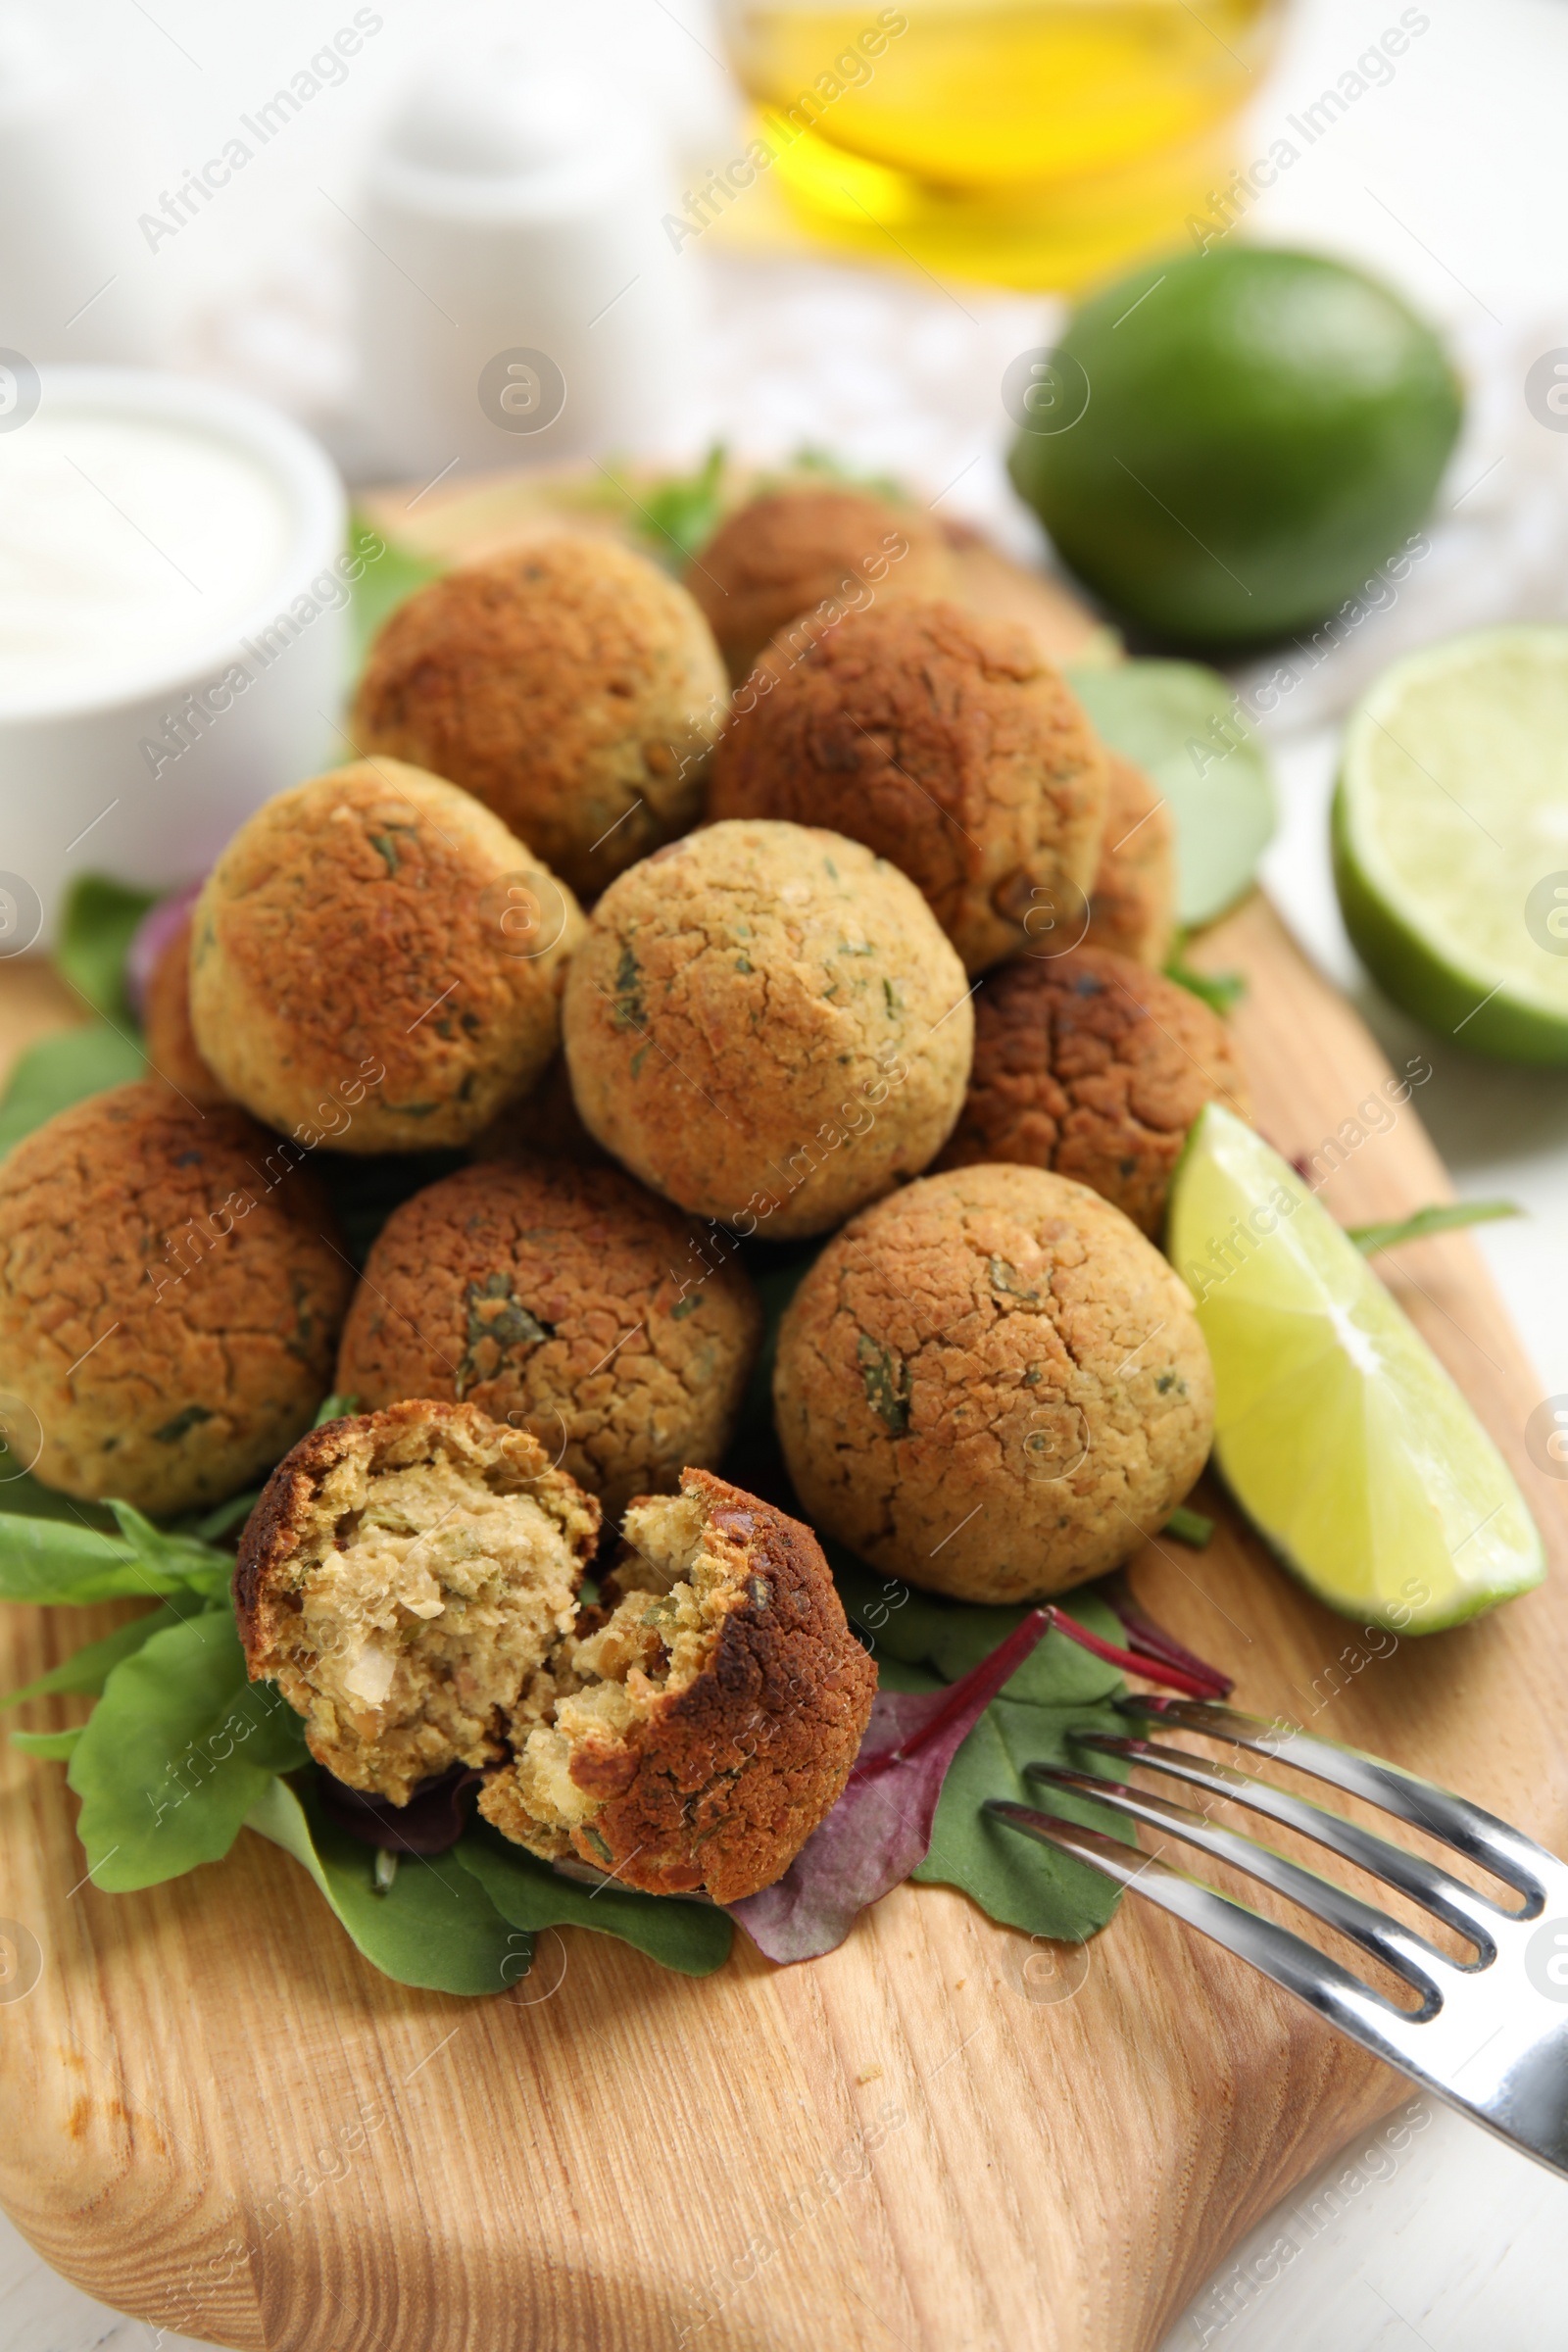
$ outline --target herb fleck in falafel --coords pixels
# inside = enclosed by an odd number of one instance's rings
[[[799,485],[772,491],[753,499],[724,520],[686,571],[687,586],[710,621],[734,681],[742,680],[768,642],[798,616],[817,616],[903,595],[937,598],[954,593],[957,570],[942,530],[926,515],[851,487]]]
[[[23,1400],[42,1436],[36,1475],[77,1497],[118,1496],[150,1513],[175,1513],[223,1499],[264,1470],[306,1429],[328,1385],[335,1346],[352,1280],[325,1198],[314,1174],[233,1105],[198,1110],[157,1081],[136,1081],[64,1110],[18,1145],[0,1169],[0,1387]]]
[[[774,1388],[778,1434],[796,1489],[814,1523],[885,1572],[970,1602],[1040,1600],[1113,1567],[1159,1527],[1201,1470],[1211,1438],[1214,1384],[1189,1292],[1162,1257],[1117,1209],[1085,1187],[1027,1166],[981,1165],[926,1178],[861,1213],[825,1247],[796,1293],[781,1325]]]
[[[194,916],[189,1008],[198,1051],[230,1096],[270,1124],[304,1141],[358,1154],[465,1144],[544,1072],[558,1045],[562,969],[584,929],[576,900],[496,817],[457,786],[390,760],[366,760],[314,779],[266,803],[235,834],[204,886]]]
[[[1100,853],[1105,799],[1105,756],[1076,700],[1024,627],[939,603],[900,602],[851,615],[817,634],[801,655],[777,646],[764,657],[718,749],[708,809],[712,818],[777,818],[836,828],[893,861],[916,883],[971,974],[1029,946],[1043,920],[1058,919],[1063,902],[1084,908]]]
[[[963,969],[911,882],[863,847],[837,834],[775,821],[716,823],[673,845],[618,879],[599,903],[568,981],[564,1010],[565,1051],[577,1106],[590,1132],[642,1180],[687,1210],[773,1239],[822,1232],[933,1158],[956,1119],[969,1069],[972,1024]]]
[[[728,1442],[760,1335],[760,1307],[735,1254],[613,1167],[555,1166],[537,1159],[464,1168],[397,1208],[371,1250],[343,1336],[336,1388],[372,1408],[409,1396],[462,1399],[539,1438],[550,1457],[595,1494],[612,1519],[636,1494],[673,1491],[683,1465],[714,1466]]]
[[[699,815],[711,747],[728,699],[726,674],[707,623],[690,595],[650,562],[605,536],[562,533],[439,578],[415,594],[386,621],[371,650],[354,710],[355,742],[439,773],[475,795],[586,898],[598,893],[622,869],[688,828]]]
[[[514,1762],[488,1775],[479,1809],[506,1835],[547,1860],[576,1856],[650,1893],[708,1892],[717,1903],[733,1903],[778,1879],[843,1791],[869,1716],[877,1671],[851,1632],[819,1544],[809,1529],[705,1470],[687,1470],[678,1495],[638,1499],[624,1515],[625,1546],[607,1590],[609,1616],[584,1637],[566,1640],[510,1716]]]
[[[1087,946],[1048,960],[1017,959],[990,977],[976,999],[976,1050],[965,1107],[940,1160],[943,1168],[1003,1160],[1048,1169],[1090,1185],[1152,1238],[1162,1230],[1169,1183],[1189,1130],[1206,1102],[1217,1100],[1247,1120],[1252,1115],[1247,1082],[1225,1024],[1190,991],[1108,951]]]

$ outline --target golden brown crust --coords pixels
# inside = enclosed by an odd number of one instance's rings
[[[987,1161],[1019,1162],[1075,1178],[1112,1201],[1152,1239],[1162,1230],[1169,1182],[1189,1130],[1205,1103],[1215,1100],[1250,1121],[1250,1093],[1229,1034],[1220,1018],[1188,990],[1104,949],[1084,947],[1050,960],[1018,959],[991,976],[976,999],[976,1042],[969,1093],[939,1165],[956,1167]]]
[[[705,1470],[688,1470],[680,1485],[706,1506],[706,1544],[732,1576],[738,1599],[722,1618],[709,1662],[683,1689],[664,1692],[624,1743],[581,1743],[572,1760],[572,1779],[604,1800],[570,1843],[583,1860],[654,1894],[705,1890],[718,1903],[734,1902],[777,1879],[841,1794],[863,1735],[876,1686],[876,1668],[851,1632],[819,1544],[809,1529]],[[532,1829],[506,1769],[489,1777],[479,1802],[485,1815],[508,1836]]]
[[[1021,625],[967,612],[951,604],[904,601],[852,614],[814,636],[802,654],[781,643],[762,659],[716,754],[709,806],[710,817],[770,817],[834,828],[864,843],[911,876],[971,973],[1030,946],[1047,914],[1059,922],[1064,906],[1083,906],[1099,858],[1104,808],[1104,754],[1076,700]]]
[[[307,1144],[352,1152],[418,1150],[466,1142],[544,1072],[558,1045],[562,971],[584,927],[574,897],[485,808],[456,786],[390,760],[371,760],[318,777],[266,803],[232,838],[203,889],[194,916],[189,1007],[198,1049],[230,1095],[268,1122]]]
[[[229,1100],[197,1049],[189,1010],[189,974],[192,916],[188,911],[160,954],[147,984],[143,1012],[145,1048],[150,1071],[190,1102],[205,1107]]]
[[[728,681],[706,621],[687,592],[645,559],[603,536],[563,533],[434,580],[397,609],[373,642],[352,720],[357,744],[430,769],[473,793],[587,899],[621,870],[693,824],[699,812],[712,740],[723,715]]]
[[[843,836],[779,822],[717,823],[687,837],[618,879],[599,903],[569,978],[564,1014],[566,1054],[576,1104],[589,1131],[637,1177],[686,1209],[771,1239],[819,1232],[929,1162],[952,1128],[967,1078],[972,1029],[963,970],[915,888],[892,866]]]
[[[533,1431],[553,1459],[598,1496],[614,1519],[636,1493],[674,1490],[683,1464],[716,1464],[728,1442],[760,1338],[761,1308],[734,1252],[614,1168],[554,1166],[535,1159],[469,1167],[428,1188],[396,1209],[373,1247],[344,1331],[336,1386],[371,1408],[404,1396],[466,1398],[499,1421]]]
[[[781,1328],[774,1387],[778,1433],[798,1494],[816,1524],[881,1570],[971,1602],[1042,1598],[1107,1570],[1155,1531],[1200,1471],[1212,1437],[1212,1373],[1189,1294],[1167,1263],[1119,1212],[1085,1187],[1026,1166],[981,1165],[927,1178],[858,1216],[824,1249],[794,1297]]]
[[[325,1392],[352,1276],[318,1178],[232,1104],[197,1109],[154,1080],[116,1088],[64,1111],[18,1145],[0,1170],[0,1386],[24,1399],[43,1433],[36,1472],[47,1483],[78,1496],[118,1495],[152,1513],[172,1513],[218,1501],[246,1485],[300,1435]]]
[[[1090,898],[1090,925],[1082,944],[1111,950],[1158,972],[1169,956],[1176,928],[1176,869],[1175,831],[1169,808],[1141,769],[1114,752],[1107,754],[1107,793],[1102,848]]]
[[[733,680],[738,683],[772,638],[800,615],[819,616],[903,595],[932,598],[954,594],[957,571],[943,533],[926,515],[851,487],[794,486],[756,497],[725,519],[687,570],[686,584],[711,625]]]

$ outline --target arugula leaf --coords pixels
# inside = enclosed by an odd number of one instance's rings
[[[273,1778],[250,1809],[245,1825],[290,1853],[309,1872],[356,1947],[383,1974],[401,1984],[468,1996],[499,1993],[526,1974],[532,1960],[532,1939],[503,1918],[473,1875],[455,1866],[456,1850],[432,1859],[404,1856],[389,1886],[376,1887],[377,1849],[359,1842],[324,1816],[308,1780],[297,1788]]]
[[[13,1731],[10,1742],[19,1749],[46,1760],[63,1760],[72,1756],[82,1735],[83,1727],[77,1726],[59,1731],[45,1732]]]
[[[0,1514],[0,1600],[46,1604],[86,1604],[109,1599],[156,1596],[185,1590],[188,1581],[184,1566],[154,1564],[126,1541],[100,1533],[75,1521]]]
[[[1489,1221],[1511,1218],[1524,1213],[1517,1203],[1502,1200],[1467,1200],[1424,1206],[1405,1218],[1347,1228],[1348,1236],[1362,1254],[1371,1255],[1412,1241]]]
[[[127,887],[111,878],[91,873],[79,876],[69,889],[62,909],[53,958],[62,974],[99,1013],[116,1022],[129,1025],[133,1017],[123,984],[128,946],[145,915],[164,893]]]
[[[106,1891],[126,1891],[160,1883],[226,1854],[271,1776],[308,1761],[300,1720],[270,1685],[250,1685],[234,1619],[226,1607],[207,1611],[161,1631],[113,1669],[72,1760],[69,1783],[82,1800],[76,1828],[96,1884]]]
[[[149,1639],[169,1623],[164,1610],[151,1610],[97,1641],[79,1647],[70,1658],[31,1683],[0,1696],[0,1711],[38,1697],[59,1693],[101,1693],[109,1671],[123,1658],[135,1653]],[[13,1734],[14,1741],[22,1736]]]
[[[1196,996],[1223,1018],[1249,993],[1246,975],[1233,971],[1207,973],[1194,966],[1185,958],[1186,936],[1184,932],[1163,967],[1163,975]]]
[[[1146,770],[1172,812],[1177,836],[1178,912],[1181,923],[1191,928],[1213,920],[1247,891],[1274,829],[1275,809],[1267,757],[1250,719],[1241,711],[1228,681],[1208,668],[1187,662],[1134,659],[1102,666],[1077,665],[1066,676],[1104,741]]]
[[[727,450],[721,442],[713,442],[702,466],[690,474],[666,476],[635,496],[615,475],[610,478],[628,500],[637,526],[662,560],[681,569],[710,538],[722,515],[724,504],[722,484]]]
[[[611,1886],[595,1889],[565,1879],[479,1821],[449,1853],[479,1882],[499,1912],[515,1928],[533,1932],[554,1926],[575,1926],[615,1937],[641,1949],[666,1968],[695,1977],[710,1974],[728,1958],[733,1933],[729,1913],[714,1906],[652,1895]]]
[[[59,1111],[93,1095],[144,1075],[146,1062],[139,1043],[103,1021],[96,1021],[47,1035],[17,1060],[0,1102],[0,1156]]]

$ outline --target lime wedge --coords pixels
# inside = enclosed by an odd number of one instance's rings
[[[1538,625],[1483,630],[1425,650],[1386,670],[1353,713],[1347,729],[1334,819],[1335,875],[1345,921],[1360,956],[1391,997],[1418,1018],[1475,1053],[1523,1063],[1568,1064],[1568,627]]]
[[[1540,1537],[1507,1466],[1453,1383],[1345,1233],[1282,1158],[1232,1113],[1210,1103],[1193,1129],[1171,1192],[1167,1250],[1193,1293],[1212,1359],[1216,1386],[1216,1460],[1236,1498],[1288,1566],[1327,1604],[1371,1624],[1423,1633],[1452,1626],[1542,1581],[1545,1563]]]

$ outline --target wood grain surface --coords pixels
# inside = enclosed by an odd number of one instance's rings
[[[225,1862],[141,1895],[103,1895],[86,1880],[64,1770],[0,1748],[0,1916],[37,1940],[42,1972],[24,1999],[0,2000],[0,2200],[44,2257],[93,2294],[175,2332],[282,2352],[1147,2352],[1233,2241],[1401,2087],[1293,2002],[1165,1916],[1130,1901],[1091,1946],[1059,1951],[996,1926],[954,1890],[898,1889],[826,1960],[775,1970],[743,1937],[717,1977],[687,1981],[604,1937],[550,1932],[509,1993],[477,2002],[394,1986],[358,1957],[300,1868],[248,1832]],[[1521,1435],[1538,1389],[1469,1241],[1454,1235],[1406,1250],[1380,1267],[1512,1461],[1546,1536],[1554,1572],[1544,1589],[1470,1628],[1387,1649],[1294,1588],[1214,1494],[1221,1529],[1205,1551],[1152,1541],[1132,1565],[1136,1592],[1157,1619],[1237,1676],[1237,1702],[1380,1752],[1464,1789],[1565,1851],[1568,1777],[1560,1753],[1568,1630],[1562,1490],[1531,1468]],[[1448,1190],[1419,1119],[1420,1082],[1392,1106],[1386,1065],[1363,1028],[1256,898],[1205,939],[1198,960],[1247,972],[1250,990],[1234,1017],[1263,1130],[1284,1152],[1344,1158],[1323,1197],[1347,1223],[1402,1214]],[[570,520],[621,531],[601,480],[576,473],[387,492],[364,503],[385,534],[460,560]],[[1105,637],[1068,596],[957,533],[970,600],[1028,621],[1054,660],[1104,658]],[[0,1689],[33,1677],[128,1612],[0,1609]],[[81,1010],[43,965],[0,965],[0,1072],[31,1038]],[[86,1702],[60,1698],[27,1709],[32,1728],[80,1720]]]
[[[679,2346],[768,2352],[1145,2352],[1233,2240],[1326,2154],[1397,2096],[1396,2082],[1217,1949],[1131,1900],[1085,1954],[1038,1949],[945,1888],[899,1889],[829,1959],[774,1970],[744,1939],[716,1978],[688,1982],[603,1937],[544,1936],[531,1974],[501,1997],[472,2001],[398,1988],[360,1960],[297,1867],[248,1832],[227,1861],[142,1895],[104,1895],[84,1879],[63,1766],[0,1755],[0,1910],[38,1938],[44,1967],[30,1994],[0,2009],[0,2199],[44,2257],[98,2297],[180,2332],[295,2352],[578,2352]],[[1205,1551],[1151,1542],[1133,1566],[1139,1597],[1185,1641],[1236,1671],[1239,1700],[1433,1773],[1565,1849],[1568,1801],[1560,1744],[1568,1625],[1560,1490],[1531,1469],[1520,1436],[1537,1388],[1468,1241],[1447,1236],[1385,1261],[1393,1286],[1513,1461],[1554,1554],[1547,1586],[1488,1620],[1383,1654],[1295,1588],[1230,1518]],[[1246,970],[1250,992],[1235,1017],[1264,1130],[1287,1152],[1347,1152],[1325,1197],[1349,1221],[1402,1213],[1446,1190],[1412,1099],[1392,1118],[1355,1115],[1390,1075],[1366,1033],[1255,899],[1207,940],[1205,960]],[[116,1613],[0,1610],[5,1684],[37,1674]],[[2,974],[0,1031],[49,1015],[47,981]],[[28,1712],[32,1724],[75,1719],[83,1702],[58,1699]]]

